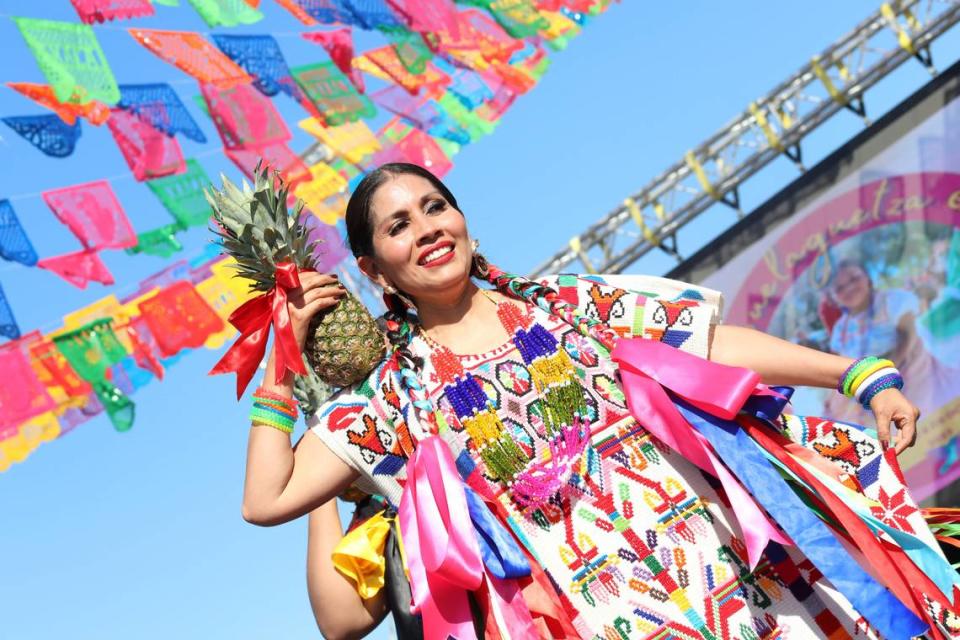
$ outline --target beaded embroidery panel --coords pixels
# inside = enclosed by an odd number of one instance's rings
[[[748,572],[745,547],[731,521],[725,498],[699,470],[655,440],[629,417],[613,368],[600,347],[538,309],[531,309],[534,319],[554,336],[575,366],[593,435],[566,482],[566,490],[534,508],[518,503],[478,450],[485,432],[462,425],[431,358],[431,347],[419,338],[411,346],[425,358],[424,382],[451,428],[445,433],[461,473],[475,489],[496,497],[507,523],[549,576],[565,609],[584,638],[825,638],[874,637],[871,630],[810,564],[790,550],[772,544],[757,570]],[[312,422],[315,432],[347,463],[360,471],[365,481],[396,505],[402,489],[405,462],[417,431],[396,378],[384,366],[361,385],[327,403]],[[719,314],[718,294],[657,278],[631,282],[630,277],[614,277],[617,287],[598,277],[582,278],[563,276],[553,282],[563,297],[624,335],[641,335],[705,357],[710,328]],[[547,428],[527,364],[511,343],[483,355],[457,359],[483,395],[474,398],[495,415],[525,462],[550,456]],[[916,531],[926,528],[916,506],[874,441],[855,428],[817,419],[790,419],[790,432],[797,441],[846,466],[864,492],[882,505],[876,515],[896,527]]]

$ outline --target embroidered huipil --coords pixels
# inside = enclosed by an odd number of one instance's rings
[[[841,638],[874,635],[865,622],[800,553],[772,542],[756,570],[750,571],[741,532],[716,482],[651,436],[630,415],[618,385],[616,368],[603,348],[563,322],[530,305],[528,318],[548,331],[571,358],[586,406],[590,438],[567,477],[564,489],[542,504],[530,506],[512,496],[513,483],[502,470],[519,459],[533,465],[550,457],[551,439],[542,401],[524,358],[512,341],[482,355],[443,357],[420,336],[410,345],[425,361],[422,380],[449,427],[443,435],[466,482],[481,494],[492,496],[501,507],[499,515],[549,576],[562,605],[583,638]],[[384,364],[364,382],[333,397],[310,422],[313,432],[361,476],[357,486],[399,504],[407,457],[421,436],[394,370]],[[562,276],[545,281],[566,300],[623,335],[653,339],[706,358],[710,332],[719,317],[720,294],[663,278],[624,276]],[[820,419],[784,417],[791,436],[855,475],[865,494],[879,502],[874,515],[895,527],[930,537],[921,516],[876,442],[855,428]],[[479,433],[475,424],[460,420],[449,396],[451,367],[477,381],[504,434]],[[488,446],[491,438],[502,437],[511,459],[506,461]]]

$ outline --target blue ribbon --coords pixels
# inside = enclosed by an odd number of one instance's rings
[[[526,557],[513,538],[493,515],[480,497],[468,486],[464,486],[469,512],[475,528],[484,564],[493,575],[501,579],[517,578],[530,575],[531,568]]]
[[[796,545],[817,568],[883,636],[891,638],[912,638],[926,631],[928,626],[857,564],[827,527],[789,487],[762,453],[755,441],[748,436],[736,422],[722,420],[675,399],[678,409],[692,426],[708,440],[723,461],[792,539]],[[770,416],[775,407],[768,396],[752,399],[746,407]]]

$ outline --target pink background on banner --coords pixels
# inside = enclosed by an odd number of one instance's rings
[[[766,329],[783,296],[794,282],[817,260],[825,255],[828,249],[847,239],[882,225],[915,221],[927,221],[960,227],[960,174],[929,172],[888,177],[867,184],[838,196],[806,215],[764,253],[762,260],[750,272],[729,308],[726,322],[752,326],[761,330]],[[949,206],[954,193],[954,208]]]

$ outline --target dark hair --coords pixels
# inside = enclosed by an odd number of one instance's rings
[[[429,181],[454,209],[460,210],[455,197],[443,182],[428,170],[412,163],[395,162],[382,165],[365,176],[357,186],[350,198],[347,205],[345,217],[347,240],[352,253],[356,257],[373,255],[371,216],[371,205],[374,194],[389,178],[401,175],[416,175]]]
[[[476,254],[471,274],[484,279],[505,295],[536,305],[552,315],[559,317],[583,334],[592,337],[609,349],[613,348],[614,332],[601,322],[590,318],[574,306],[562,300],[555,290],[521,276],[505,272],[483,260],[484,268],[479,269]],[[410,340],[413,334],[412,319],[404,300],[397,294],[383,294],[387,311],[385,317],[388,338],[394,349],[394,365],[400,373],[401,383],[411,400],[417,419],[435,433],[437,426],[432,403],[420,377],[424,361],[410,350]],[[394,175],[416,175],[428,180],[454,209],[460,210],[455,198],[448,188],[427,169],[408,163],[390,163],[381,166],[364,177],[354,191],[348,203],[345,217],[349,247],[355,257],[373,255],[372,230],[370,222],[371,200],[377,189]]]

